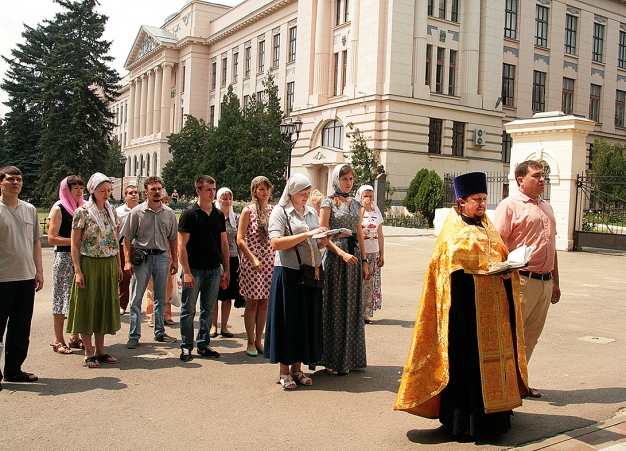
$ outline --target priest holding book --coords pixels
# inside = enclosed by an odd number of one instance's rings
[[[521,306],[519,300],[519,275],[515,272],[505,275],[488,275],[489,269],[507,259],[508,251],[494,226],[486,216],[487,186],[485,173],[472,172],[453,179],[458,206],[451,210],[443,226],[431,258],[425,280],[411,345],[394,409],[429,418],[437,418],[458,441],[473,441],[484,435],[499,435],[508,432],[513,408],[521,406],[522,400],[528,393]]]

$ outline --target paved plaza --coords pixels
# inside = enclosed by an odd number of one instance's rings
[[[223,355],[218,359],[195,358],[191,363],[180,362],[178,344],[155,343],[145,320],[142,324],[141,346],[135,350],[126,349],[129,315],[122,316],[122,329],[114,336],[106,336],[107,351],[119,359],[119,363],[90,370],[82,366],[83,353],[66,356],[55,354],[49,345],[53,339],[50,299],[53,249],[44,249],[45,287],[36,297],[29,356],[23,368],[39,375],[39,381],[32,384],[4,383],[0,396],[0,450],[69,449],[134,450],[140,449],[293,450],[353,450],[474,449],[477,445],[451,442],[438,422],[392,410],[412,332],[424,275],[436,239],[430,234],[386,228],[386,264],[383,270],[383,309],[375,313],[375,324],[366,326],[368,369],[341,377],[328,375],[319,368],[312,376],[315,385],[285,393],[276,383],[279,368],[261,357],[246,357],[242,309],[233,309],[230,321],[234,339],[214,338],[210,344]],[[551,307],[545,329],[529,366],[530,384],[543,392],[543,398],[524,401],[524,405],[516,410],[508,435],[477,442],[487,451],[519,447],[525,451],[540,449],[623,449],[626,438],[626,416],[619,411],[626,406],[625,318],[626,254],[606,252],[559,252],[562,302]],[[176,326],[166,328],[167,333],[179,338],[178,309],[174,307]]]

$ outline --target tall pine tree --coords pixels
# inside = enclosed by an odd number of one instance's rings
[[[41,105],[42,87],[45,77],[43,69],[46,65],[46,61],[55,45],[54,41],[50,36],[46,27],[39,25],[35,28],[26,26],[22,36],[25,42],[17,44],[16,48],[11,51],[11,58],[1,56],[9,67],[0,86],[8,95],[8,100],[3,103],[11,109],[6,115],[3,126],[4,138],[4,151],[0,159],[0,166],[13,165],[19,167],[23,174],[24,180],[24,187],[22,194],[27,196],[32,194],[39,178],[39,160],[36,147],[41,135],[43,110]]]
[[[70,1],[66,0],[53,0],[66,10],[57,14],[53,21],[44,21],[47,35],[55,44],[46,58],[41,71],[44,76],[41,99],[42,117],[42,133],[37,145],[41,163],[38,193],[49,200],[55,198],[59,181],[69,174],[78,174],[86,179],[95,171],[105,171],[110,153],[110,135],[113,125],[112,120],[114,116],[107,108],[107,103],[115,100],[119,75],[107,65],[114,59],[108,53],[111,43],[102,39],[107,17],[96,12],[97,0]]]

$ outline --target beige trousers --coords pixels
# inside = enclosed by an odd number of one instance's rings
[[[529,362],[534,349],[542,332],[546,319],[552,295],[553,284],[553,280],[543,281],[523,276],[520,276],[520,295],[523,315],[525,346],[527,362]]]

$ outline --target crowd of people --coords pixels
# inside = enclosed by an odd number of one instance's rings
[[[276,206],[271,204],[273,184],[263,175],[253,178],[250,189],[251,201],[238,216],[233,210],[233,192],[205,174],[195,181],[196,200],[176,219],[159,177],[148,177],[144,183],[146,201],[139,203],[139,189],[131,184],[123,191],[126,204],[114,210],[110,205],[111,179],[97,172],[87,181],[88,201],[83,200],[83,179],[72,174],[59,183],[59,200],[50,213],[49,243],[55,245],[52,305],[54,340],[51,345],[57,354],[72,354],[76,348],[84,349],[84,366],[91,368],[119,362],[104,349],[105,336],[116,333],[130,304],[130,321],[127,349],[140,347],[143,297],[148,288],[154,342],[175,343],[179,340],[165,332],[165,325],[173,325],[170,301],[180,278],[180,361],[189,362],[196,356],[219,358],[221,354],[211,347],[212,337],[234,338],[228,324],[232,306],[244,308],[247,357],[263,356],[279,366],[278,381],[286,391],[314,384],[303,368],[321,366],[331,375],[342,375],[367,368],[365,327],[382,304],[381,271],[385,261],[382,213],[374,201],[374,187],[363,184],[352,198],[354,172],[348,164],[340,164],[332,170],[332,192],[325,197],[303,173],[290,176]],[[528,386],[528,362],[545,322],[549,304],[560,301],[554,213],[541,196],[545,176],[539,162],[527,161],[515,168],[520,193],[499,203],[493,224],[486,215],[487,186],[485,173],[469,173],[453,179],[458,205],[451,211],[439,235],[426,276],[414,333],[394,409],[439,420],[459,440],[473,439],[483,434],[503,434],[509,429],[512,411],[525,396],[538,397],[542,394]],[[43,286],[41,235],[35,207],[18,199],[23,183],[20,170],[12,166],[0,168],[0,264],[0,307],[0,338],[6,333],[4,379],[13,382],[34,382],[38,376],[21,370],[28,348],[34,296]],[[489,269],[506,259],[509,252],[525,244],[535,249],[524,270],[492,274]],[[194,320],[199,299],[200,310],[194,344]]]

